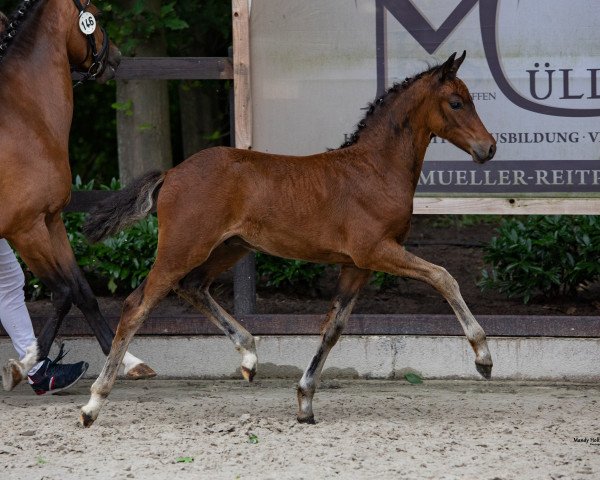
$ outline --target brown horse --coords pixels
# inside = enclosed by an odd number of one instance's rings
[[[68,151],[68,142],[73,110],[72,70],[83,73],[84,78],[95,78],[101,82],[111,79],[120,59],[120,52],[109,41],[104,28],[96,28],[94,15],[99,11],[88,2],[84,5],[78,0],[24,0],[10,19],[4,19],[0,40],[0,236],[8,240],[28,266],[51,291],[55,312],[45,325],[35,344],[31,346],[22,362],[11,360],[3,369],[3,388],[11,389],[25,378],[27,372],[37,361],[46,357],[63,319],[73,303],[83,312],[104,352],[108,355],[114,334],[99,310],[97,301],[76,262],[61,217],[61,210],[70,200],[71,180]],[[125,360],[128,373],[132,378],[154,376],[154,372],[140,360],[128,354]]]
[[[208,288],[216,276],[233,265],[251,249],[278,256],[322,263],[342,264],[336,294],[322,328],[321,344],[298,385],[299,422],[313,423],[312,399],[326,358],[341,334],[361,287],[367,282],[373,270],[423,280],[437,289],[453,308],[474,351],[477,370],[486,378],[491,376],[492,361],[484,333],[463,300],[456,281],[446,271],[407,252],[402,245],[409,231],[414,195],[427,146],[433,135],[440,136],[472,155],[473,160],[481,164],[495,156],[495,142],[478,117],[466,85],[455,75],[466,54],[457,59],[454,54],[444,63],[392,87],[372,104],[351,140],[336,150],[305,157],[294,157],[227,148],[216,148],[202,151],[166,173],[151,172],[97,207],[84,230],[95,241],[146,215],[156,202],[160,228],[156,261],[146,280],[126,299],[113,344],[102,373],[91,388],[91,400],[82,409],[80,420],[86,427],[94,422],[114,383],[118,365],[133,335],[157,303],[173,289],[226,332],[242,354],[242,374],[250,381],[255,373],[257,360],[253,337],[211,298]]]

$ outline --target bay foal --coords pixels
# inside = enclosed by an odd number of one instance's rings
[[[446,271],[407,252],[402,245],[409,231],[414,195],[427,146],[433,135],[440,136],[467,152],[480,164],[494,157],[495,142],[478,117],[466,85],[455,75],[465,57],[465,53],[458,59],[454,54],[443,64],[394,86],[373,104],[351,140],[337,150],[305,157],[282,156],[229,148],[215,148],[202,151],[166,173],[152,172],[101,204],[88,221],[85,232],[95,241],[148,214],[156,202],[159,221],[158,251],[155,263],[146,280],[126,300],[110,354],[100,375],[92,387],[90,401],[82,409],[80,420],[85,427],[93,424],[115,381],[118,365],[132,337],[157,303],[172,290],[192,303],[231,338],[242,355],[242,373],[250,381],[255,373],[257,360],[253,337],[211,298],[208,287],[218,274],[232,266],[251,249],[282,257],[341,265],[336,295],[322,328],[321,345],[298,384],[299,422],[314,423],[312,400],[327,355],[341,334],[359,292],[374,270],[422,280],[436,288],[452,306],[474,351],[477,370],[488,379],[493,365],[484,332],[463,301],[456,281]]]
[[[74,303],[83,313],[106,355],[109,351],[114,333],[99,310],[97,301],[76,262],[61,216],[61,211],[70,199],[71,185],[68,144],[73,111],[73,91],[71,71],[75,70],[102,82],[112,78],[120,59],[120,52],[109,41],[103,27],[90,28],[95,22],[89,17],[98,11],[88,0],[24,0],[9,20],[0,14],[0,237],[8,240],[33,272],[51,291],[55,312],[47,321],[35,344],[30,346],[23,361],[9,360],[2,371],[4,389],[9,390],[23,380],[33,365],[47,356],[64,317]],[[153,370],[132,354],[125,356],[126,372],[131,379],[155,376]]]

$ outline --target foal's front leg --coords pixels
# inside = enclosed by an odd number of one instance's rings
[[[297,388],[297,393],[299,408],[297,419],[300,423],[315,423],[312,405],[313,398],[322,369],[328,354],[339,338],[346,324],[360,290],[368,280],[372,272],[368,270],[364,270],[349,266],[343,266],[340,272],[336,294],[333,299],[331,308],[322,326],[321,343],[318,350],[302,377]]]
[[[485,332],[475,319],[461,296],[458,284],[454,278],[442,267],[428,262],[408,252],[400,245],[393,241],[389,241],[382,244],[377,250],[373,258],[365,263],[374,270],[387,272],[396,275],[418,279],[431,285],[441,293],[451,306],[463,328],[465,334],[475,353],[475,362],[477,371],[486,379],[490,378],[493,364],[487,343]]]

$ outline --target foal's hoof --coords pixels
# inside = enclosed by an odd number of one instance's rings
[[[493,365],[488,365],[476,363],[476,368],[479,373],[486,379],[488,380],[491,378],[492,366]]]
[[[256,373],[256,368],[250,369],[246,367],[242,366],[241,367],[241,371],[243,378],[249,382],[252,382],[254,377]]]
[[[150,367],[146,363],[141,363],[131,368],[131,369],[126,372],[126,378],[136,380],[141,379],[147,379],[155,377],[158,374]]]
[[[82,409],[81,412],[79,419],[80,423],[83,427],[88,428],[94,423],[95,419],[91,415],[87,413]]]
[[[314,415],[307,416],[303,416],[299,414],[297,417],[297,421],[302,424],[308,424],[312,425],[316,424],[316,422],[314,418]]]
[[[9,391],[23,381],[26,375],[23,368],[22,364],[16,360],[10,359],[2,368],[2,381],[4,390]]]

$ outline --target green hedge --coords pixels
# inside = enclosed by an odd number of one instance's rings
[[[118,289],[129,291],[138,286],[147,275],[153,263],[157,246],[158,224],[156,216],[150,216],[139,222],[131,228],[92,246],[81,233],[81,228],[86,216],[84,213],[65,213],[63,217],[69,239],[79,265],[93,283],[102,283],[109,291],[114,293]],[[37,298],[48,293],[37,278],[33,277],[27,281],[27,292],[30,297]],[[83,183],[80,178],[76,177],[73,190],[93,190],[95,185],[94,181]],[[99,185],[101,190],[118,190],[120,186],[119,182],[113,179],[109,185]]]
[[[600,277],[600,218],[593,216],[532,216],[524,219],[511,218],[503,220],[497,231],[497,235],[484,250],[484,259],[490,266],[483,271],[479,285],[483,290],[492,289],[500,291],[510,297],[520,298],[526,303],[535,295],[542,295],[546,297],[575,294],[579,285],[597,281]]]

